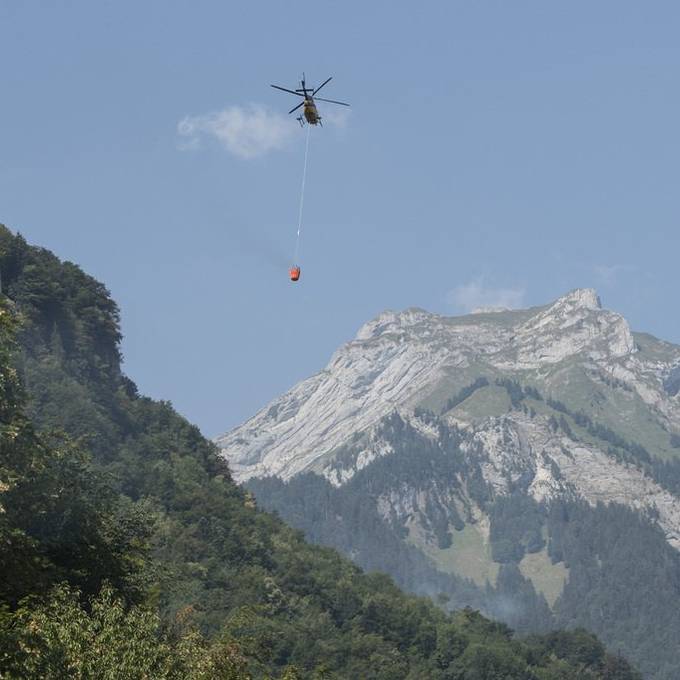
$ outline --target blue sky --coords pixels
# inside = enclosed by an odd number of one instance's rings
[[[674,2],[584,1],[312,2],[39,2],[8,0],[0,4],[0,221],[105,281],[122,308],[126,369],[144,392],[168,400],[211,436],[230,428],[299,380],[322,368],[336,347],[352,337],[361,324],[384,309],[417,306],[449,315],[479,304],[540,305],[575,287],[594,286],[608,307],[624,313],[634,327],[680,343],[679,193],[680,147],[680,5]],[[303,69],[312,85],[333,74],[324,96],[353,103],[347,117],[330,104],[320,107],[329,124],[312,132],[301,252],[302,282],[288,283],[285,268],[293,254],[305,133],[283,117],[295,101],[267,86],[272,82],[292,87]]]

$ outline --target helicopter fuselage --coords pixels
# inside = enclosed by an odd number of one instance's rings
[[[321,118],[318,113],[316,105],[311,97],[305,98],[303,112],[305,120],[311,125],[316,125],[320,123]]]

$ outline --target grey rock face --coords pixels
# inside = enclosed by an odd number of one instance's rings
[[[442,384],[460,385],[477,365],[479,374],[486,370],[510,375],[532,373],[531,380],[557,372],[570,361],[597,369],[630,385],[648,405],[662,410],[669,421],[680,422],[677,403],[672,401],[664,385],[661,375],[680,360],[680,349],[670,346],[668,361],[649,361],[637,352],[635,340],[624,317],[602,308],[594,290],[587,289],[570,292],[550,306],[518,312],[502,312],[447,318],[413,308],[400,313],[387,311],[362,327],[354,340],[339,348],[323,371],[302,382],[243,424],[216,440],[239,480],[270,474],[287,478],[309,468],[353,435],[370,427],[392,410],[411,409],[438,391]]]

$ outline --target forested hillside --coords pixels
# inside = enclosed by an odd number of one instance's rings
[[[447,678],[465,680],[632,679],[641,677],[619,656],[607,654],[595,637],[578,629],[518,641],[504,624],[492,623],[470,608],[447,615],[427,599],[404,595],[387,576],[365,573],[331,549],[312,546],[275,516],[258,510],[251,496],[236,486],[214,446],[167,404],[142,397],[120,368],[118,309],[104,287],[79,269],[0,227],[0,262],[4,293],[0,302],[0,678],[385,678]]]

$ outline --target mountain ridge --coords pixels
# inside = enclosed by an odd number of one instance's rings
[[[631,384],[645,403],[659,409],[667,427],[680,428],[680,408],[663,397],[663,379],[680,365],[680,348],[664,342],[666,352],[673,355],[673,359],[657,363],[640,357],[634,335],[623,316],[603,309],[594,289],[576,289],[549,305],[519,311],[476,314],[459,317],[442,317],[413,307],[402,312],[385,311],[361,327],[355,338],[335,351],[326,368],[292,388],[239,427],[215,439],[230,464],[237,481],[272,474],[286,479],[310,467],[315,461],[344,441],[349,434],[370,427],[392,410],[402,408],[409,410],[431,398],[441,382],[462,385],[462,380],[450,379],[447,373],[463,373],[477,360],[500,372],[536,371],[553,368],[580,353],[586,363],[607,371],[612,379]]]

